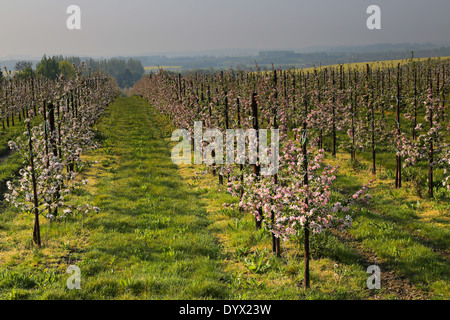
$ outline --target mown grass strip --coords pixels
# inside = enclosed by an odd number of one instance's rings
[[[170,158],[170,152],[166,134],[158,117],[143,99],[136,98],[119,98],[110,106],[108,113],[97,126],[104,147],[90,154],[87,159],[97,162],[81,175],[91,181],[87,190],[79,193],[72,201],[87,201],[101,208],[101,213],[91,216],[71,218],[61,223],[44,223],[43,230],[44,245],[40,250],[24,245],[30,237],[27,221],[28,217],[20,214],[9,221],[3,221],[5,229],[0,242],[2,250],[0,257],[4,262],[0,268],[0,298],[89,299],[224,299],[228,297],[226,282],[227,278],[221,267],[221,249],[216,239],[207,228],[210,223],[205,209],[197,199],[197,194],[183,182]],[[81,268],[81,290],[68,290],[65,285],[68,275],[64,273],[70,264],[75,264]],[[22,244],[18,249],[13,249],[13,242]],[[53,276],[46,282],[35,279],[47,279],[49,273]],[[17,233],[19,227],[22,232]]]

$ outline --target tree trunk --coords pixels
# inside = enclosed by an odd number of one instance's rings
[[[310,257],[310,241],[309,236],[310,238],[309,229],[309,224],[305,222],[304,231],[304,281],[304,288],[306,289],[310,288],[310,273],[309,269]]]
[[[397,108],[396,112],[397,130],[397,134],[399,140],[400,138],[401,130],[400,121],[401,93],[401,73],[400,62],[397,67]],[[396,176],[395,187],[397,188],[401,188],[402,186],[402,180],[401,176],[402,172],[401,165],[401,158],[400,154],[397,154],[396,157],[397,162],[396,171]]]
[[[274,129],[278,129],[277,120],[277,101],[278,97],[277,84],[277,74],[275,70],[274,72],[274,87],[275,91],[274,96],[274,104],[272,109],[273,121],[273,127]],[[272,233],[272,247],[273,251],[276,255],[276,257],[280,257],[281,256],[280,247],[280,238],[276,237],[274,233]],[[278,176],[276,173],[274,176],[273,182],[275,186],[278,184]],[[274,228],[275,224],[275,212],[272,212],[272,228]],[[286,93],[285,98],[287,98],[287,94]]]
[[[256,131],[257,143],[256,148],[258,151],[259,141],[259,133],[258,112],[256,98],[256,94],[255,91],[252,95],[251,107],[252,111],[253,129],[257,130]],[[258,180],[260,179],[261,170],[260,165],[256,164],[253,164],[253,170],[257,181]],[[255,216],[255,221],[256,227],[257,229],[261,229],[262,221],[261,222],[263,215],[261,207],[258,211],[261,218],[261,220],[258,220]],[[258,158],[257,161],[255,162],[258,162]]]
[[[31,131],[30,122],[26,125],[28,126],[29,140],[30,161],[32,181],[33,187],[33,196],[34,202],[33,200],[34,207],[35,221],[33,231],[33,239],[34,243],[40,247],[41,245],[40,229],[39,218],[38,200],[37,191],[37,186],[34,167],[33,147],[32,144],[31,135]]]
[[[306,290],[310,287],[310,275],[309,270],[310,252],[310,248],[309,244],[310,240],[309,223],[307,218],[304,225],[304,286]],[[307,143],[306,139],[307,135],[307,126],[305,121],[303,125],[304,133],[304,138],[302,146],[303,160],[302,164],[304,172],[304,184],[306,187],[309,183],[308,178],[308,170],[307,147]],[[308,205],[308,199],[306,196],[305,200],[305,204]]]

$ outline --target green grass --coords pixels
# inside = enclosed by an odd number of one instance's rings
[[[395,190],[392,177],[386,177],[385,168],[379,164],[379,173],[369,193],[374,197],[369,206],[363,208],[355,218],[353,227],[344,233],[328,232],[312,237],[311,290],[306,291],[301,288],[303,273],[303,251],[301,237],[282,244],[282,258],[276,259],[271,253],[271,238],[267,232],[255,230],[254,220],[250,214],[223,208],[222,203],[232,203],[237,201],[217,184],[217,177],[197,175],[205,169],[193,165],[182,167],[181,173],[190,184],[199,191],[200,197],[208,206],[208,211],[214,220],[212,229],[220,239],[226,255],[225,270],[233,274],[232,291],[235,299],[445,299],[449,299],[450,265],[448,260],[450,209],[449,202],[418,197],[410,182],[406,181],[402,189]],[[326,162],[340,165],[340,172],[333,190],[334,195],[349,195],[373,178],[370,172],[370,163],[358,153],[359,165],[352,165],[347,153],[338,153],[337,158],[326,155]],[[370,264],[379,264],[382,272],[382,291],[370,291],[365,288],[366,270]]]
[[[410,182],[404,182],[403,188],[395,189],[393,179],[384,174],[385,168],[380,166],[375,182],[371,189],[370,193],[373,197],[369,206],[362,209],[355,221],[354,227],[349,231],[363,247],[373,250],[388,268],[396,270],[400,275],[407,278],[419,288],[428,293],[432,299],[449,298],[450,270],[449,258],[450,236],[449,226],[450,220],[450,202],[426,198],[419,198]],[[337,161],[341,169],[337,179],[336,188],[340,190],[356,189],[372,177],[368,168],[355,172],[349,162],[348,155],[340,154]],[[364,163],[369,169],[369,163],[363,159],[359,160]]]
[[[43,222],[42,229],[43,246],[39,249],[30,244],[32,222],[30,217],[8,208],[1,221],[0,260],[0,298],[9,299],[223,299],[228,297],[225,274],[221,267],[221,251],[216,239],[206,230],[210,223],[205,210],[197,200],[196,195],[182,180],[178,174],[177,168],[171,161],[169,148],[155,113],[148,106],[145,101],[135,98],[120,98],[109,108],[109,113],[97,127],[101,133],[104,147],[89,155],[87,159],[98,162],[81,174],[90,180],[90,187],[76,196],[73,201],[89,201],[103,210],[98,214],[84,217],[70,218],[61,223]],[[77,264],[81,270],[82,290],[68,290],[65,283],[68,277],[65,271],[70,264]]]

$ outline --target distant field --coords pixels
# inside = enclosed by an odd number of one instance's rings
[[[375,68],[380,67],[380,68],[392,66],[397,66],[398,63],[403,64],[405,64],[411,61],[411,59],[398,59],[400,60],[396,60],[374,61],[369,62],[347,63],[341,65],[343,65],[345,69],[352,68],[363,68],[368,64],[372,67],[370,68]],[[306,71],[312,71],[316,69],[326,68],[331,67],[339,67],[340,65],[341,64],[336,64],[334,65],[330,65],[317,67],[313,67],[301,69],[301,70]],[[450,56],[446,56],[444,57],[422,58],[414,58],[413,61],[423,61],[429,59],[449,59],[450,57]]]
[[[9,68],[6,74],[4,67],[3,69],[3,66],[0,70],[1,71],[3,72],[3,76],[7,78],[9,78],[15,76],[15,74],[18,72],[15,70],[9,70]]]
[[[182,66],[144,66],[144,71],[149,72],[149,71],[153,71],[161,69],[168,70],[173,70],[182,69]]]

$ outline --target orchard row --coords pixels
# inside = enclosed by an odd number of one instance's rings
[[[72,191],[88,182],[86,181],[76,181],[76,171],[84,165],[81,156],[84,151],[98,147],[92,127],[108,105],[118,95],[119,89],[114,79],[101,73],[83,75],[84,69],[80,67],[74,80],[65,80],[62,76],[55,81],[42,77],[19,80],[15,79],[4,80],[0,94],[0,116],[4,129],[16,125],[17,121],[26,123],[26,130],[23,135],[8,143],[11,149],[22,154],[25,166],[20,170],[17,180],[7,182],[8,190],[4,198],[23,211],[32,213],[35,218],[33,240],[37,245],[41,245],[39,217],[44,216],[50,219],[60,219],[72,214],[100,210],[88,204],[73,205],[67,201]]]
[[[262,176],[260,164],[244,165],[219,165],[219,160],[208,167],[222,185],[226,176],[228,190],[239,199],[237,205],[240,210],[250,212],[255,216],[256,228],[264,227],[272,233],[273,252],[280,256],[280,238],[287,238],[303,232],[305,253],[305,286],[309,287],[309,236],[329,228],[342,228],[352,224],[352,214],[359,209],[355,201],[367,202],[371,197],[367,192],[370,181],[349,199],[338,199],[330,192],[338,169],[323,162],[325,148],[335,157],[338,151],[350,153],[352,162],[363,152],[370,153],[372,162],[371,171],[376,174],[377,152],[391,152],[396,163],[395,184],[398,189],[402,187],[402,168],[426,163],[428,170],[428,188],[430,198],[436,185],[448,189],[450,161],[448,110],[446,106],[450,60],[431,59],[426,61],[412,61],[402,65],[373,68],[368,64],[363,68],[338,67],[318,68],[311,71],[294,70],[263,72],[259,70],[246,72],[232,70],[211,75],[192,74],[185,77],[161,70],[158,74],[143,78],[133,89],[134,94],[144,97],[163,114],[170,118],[175,128],[189,130],[193,137],[195,121],[202,121],[203,127],[216,128],[225,133],[227,129],[280,129],[279,172],[272,176]],[[433,174],[437,167],[444,168],[442,181],[434,181]],[[247,141],[258,145],[258,135],[255,141]]]

